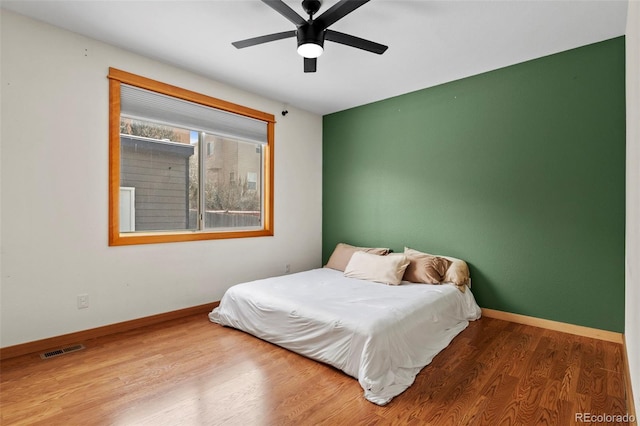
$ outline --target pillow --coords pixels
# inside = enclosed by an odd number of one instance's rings
[[[421,252],[405,247],[404,253],[410,261],[404,275],[403,279],[410,282],[417,283],[438,284],[442,282],[451,263],[451,261],[445,258]]]
[[[470,285],[470,274],[467,263],[463,260],[447,256],[441,256],[452,262],[451,263],[446,272],[444,277],[443,282],[447,282],[452,283],[458,286]]]
[[[402,254],[392,254],[384,256],[377,255],[361,251],[355,251],[352,256],[344,271],[344,275],[348,277],[378,282],[393,285],[397,285],[401,283],[405,271],[409,263],[408,258]]]
[[[378,255],[385,255],[390,252],[388,248],[369,248],[352,246],[344,243],[338,243],[327,263],[325,267],[345,272],[344,271],[352,256],[357,251],[361,251]]]
[[[442,278],[441,282],[452,283],[458,286],[463,291],[465,290],[460,286],[470,285],[470,275],[467,263],[463,260],[447,256],[429,255],[442,258],[450,262]],[[405,256],[408,249],[412,252],[428,255],[427,253],[422,253],[405,247]]]

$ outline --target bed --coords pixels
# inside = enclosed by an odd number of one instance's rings
[[[469,321],[480,318],[480,310],[469,288],[445,284],[437,285],[402,281],[399,285],[389,285],[369,280],[349,277],[342,271],[325,267],[287,275],[262,279],[233,286],[224,295],[219,306],[209,314],[210,321],[235,328],[310,358],[330,365],[357,379],[364,391],[364,397],[375,404],[384,405],[412,385],[417,374],[467,326]]]

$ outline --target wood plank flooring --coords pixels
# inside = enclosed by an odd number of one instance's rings
[[[85,342],[86,350],[44,360],[35,354],[4,360],[0,367],[0,417],[2,425],[359,425],[564,425],[582,424],[576,413],[626,415],[622,345],[488,318],[472,323],[418,375],[413,386],[383,407],[368,402],[356,380],[330,367],[308,359],[238,331],[210,323],[205,315],[197,315]],[[628,424],[614,421],[605,424]]]

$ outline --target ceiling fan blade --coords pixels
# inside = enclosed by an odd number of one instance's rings
[[[243,40],[234,42],[232,42],[232,45],[239,49],[256,45],[286,38],[295,37],[297,32],[294,30],[289,31],[271,34]]]
[[[298,27],[304,25],[307,21],[297,13],[281,0],[262,0],[262,2],[266,4],[279,13],[291,22]]]
[[[329,40],[338,43],[357,48],[378,54],[382,54],[387,50],[388,46],[387,46],[364,39],[347,34],[331,30],[326,30],[325,35],[325,40]]]
[[[341,0],[323,13],[314,21],[324,29],[328,28],[329,26],[361,6],[370,1],[371,0]]]
[[[305,73],[316,72],[317,64],[317,58],[304,58],[304,71]]]

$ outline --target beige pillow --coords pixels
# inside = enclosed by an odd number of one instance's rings
[[[404,275],[403,279],[410,282],[417,283],[439,284],[443,281],[445,274],[451,263],[451,261],[445,258],[421,252],[405,247],[404,253],[410,261]]]
[[[459,286],[470,285],[470,274],[467,263],[463,260],[457,258],[439,255],[429,255],[446,259],[450,262],[442,279],[441,282],[452,283],[458,286],[463,291],[465,290]],[[405,247],[405,255],[407,254],[407,250],[412,250],[413,252],[422,253],[415,250],[409,249]]]
[[[447,256],[440,256],[452,262],[451,263],[446,272],[444,277],[443,282],[453,283],[459,286],[464,285],[470,285],[470,274],[467,263],[463,260]]]
[[[374,248],[358,247],[342,243],[338,243],[327,263],[324,267],[335,269],[340,271],[344,271],[352,256],[357,251],[361,251],[378,255],[385,255],[389,252],[389,248]]]
[[[405,271],[409,263],[408,258],[402,254],[392,254],[384,256],[377,255],[360,251],[355,251],[352,256],[344,271],[344,275],[348,277],[378,282],[393,285],[397,285],[401,283]]]

